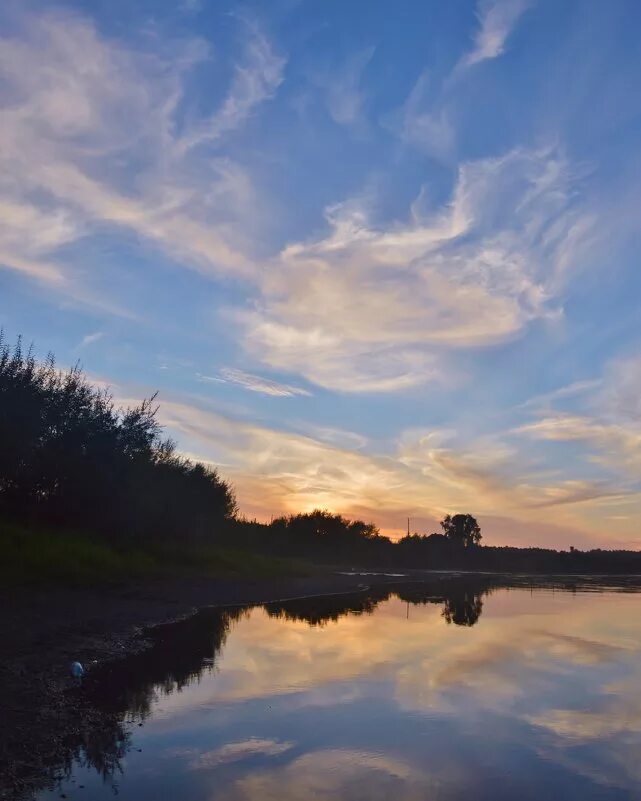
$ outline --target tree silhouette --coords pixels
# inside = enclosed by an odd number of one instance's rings
[[[448,513],[440,524],[447,539],[464,547],[479,545],[482,536],[480,527],[476,519],[471,514],[457,514],[451,517]]]
[[[12,350],[0,334],[0,513],[11,518],[100,532],[112,538],[169,539],[201,538],[215,534],[236,515],[236,501],[231,487],[212,468],[177,455],[173,441],[163,438],[154,395],[132,408],[119,409],[107,391],[90,385],[78,365],[64,372],[56,368],[53,356],[37,363],[30,349],[25,352],[20,339]]]

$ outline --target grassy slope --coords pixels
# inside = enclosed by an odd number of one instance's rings
[[[81,586],[115,582],[131,578],[176,575],[267,577],[307,575],[315,571],[312,566],[298,560],[270,557],[239,550],[209,546],[192,546],[178,547],[156,546],[141,548],[116,548],[95,536],[78,533],[32,529],[0,522],[0,583],[6,586],[52,583]]]

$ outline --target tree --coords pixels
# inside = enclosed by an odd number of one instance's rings
[[[482,536],[480,527],[476,519],[471,514],[457,514],[453,516],[447,515],[441,522],[444,534],[447,539],[464,547],[474,546],[479,544]]]
[[[211,467],[177,455],[173,441],[163,438],[154,395],[132,408],[118,409],[107,391],[91,385],[78,365],[65,372],[57,369],[52,355],[38,363],[30,350],[24,351],[21,340],[11,349],[0,330],[0,517],[102,533],[112,539],[127,537],[171,540],[220,536],[237,515],[234,491]]]

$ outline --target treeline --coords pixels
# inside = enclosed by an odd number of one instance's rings
[[[235,518],[237,509],[233,490],[214,470],[176,454],[174,442],[163,437],[156,415],[157,409],[153,397],[132,408],[120,409],[107,391],[91,385],[78,366],[64,372],[56,368],[53,355],[38,363],[30,350],[24,350],[20,341],[12,349],[0,335],[0,511],[5,519],[100,532],[112,538],[130,540],[203,538]]]
[[[569,551],[530,547],[492,546],[475,546],[463,548],[442,534],[434,534],[423,536],[415,534],[401,539],[396,546],[400,557],[395,564],[406,566],[428,566],[432,569],[505,572],[578,574],[585,573],[632,573],[641,574],[641,552],[635,551],[594,549],[585,552],[572,547]]]
[[[641,552],[593,550],[589,551],[482,546],[480,526],[470,514],[447,515],[441,523],[443,534],[408,535],[396,543],[381,535],[375,525],[324,510],[279,517],[268,525],[239,518],[233,489],[213,468],[178,455],[174,443],[163,436],[154,396],[131,408],[119,408],[107,390],[92,385],[77,366],[63,372],[56,367],[53,355],[38,363],[30,349],[25,351],[20,342],[11,348],[0,333],[0,519],[98,533],[114,544],[169,543],[172,547],[205,542],[270,555],[303,558],[326,564],[409,569],[457,570],[554,573],[641,573]]]
[[[395,542],[380,534],[376,528],[320,510],[309,513],[281,518],[270,524],[240,523],[235,537],[244,547],[263,552],[318,560],[330,564],[364,567],[373,569],[404,570],[418,569],[491,572],[579,574],[584,573],[641,574],[641,552],[594,549],[587,552],[572,548],[568,551],[531,547],[485,546],[472,542],[467,544],[451,534],[408,535]],[[366,527],[367,535],[355,535],[362,525]]]

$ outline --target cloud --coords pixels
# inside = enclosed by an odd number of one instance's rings
[[[214,69],[209,44],[197,38],[151,44],[144,38],[134,47],[102,35],[88,18],[68,12],[53,12],[25,18],[21,30],[5,37],[0,61],[7,71],[3,95],[7,113],[0,139],[2,154],[0,249],[5,265],[54,285],[71,296],[107,305],[104,297],[89,291],[93,276],[78,262],[71,246],[105,226],[126,230],[208,278],[235,277],[252,293],[252,303],[233,312],[246,353],[272,369],[297,374],[322,387],[343,392],[398,393],[428,382],[449,381],[453,371],[448,351],[491,346],[520,336],[531,322],[560,315],[560,296],[581,250],[574,234],[585,220],[573,195],[573,176],[560,152],[515,150],[498,157],[461,165],[448,203],[417,218],[413,204],[404,220],[380,221],[358,201],[345,201],[326,209],[328,232],[320,238],[293,242],[273,258],[255,258],[256,234],[265,219],[265,205],[247,170],[217,149],[233,129],[237,130],[279,89],[286,64],[256,24],[242,22],[244,43],[224,99],[213,111],[197,114],[185,92],[193,69]],[[350,66],[351,79],[335,87],[360,86],[356,77],[372,55],[367,49]]]
[[[641,475],[641,428],[602,422],[591,417],[568,414],[556,414],[516,428],[515,433],[525,435],[535,439],[560,442],[583,442],[596,447],[601,460],[608,464],[623,466],[637,476]]]
[[[327,210],[328,233],[324,238],[289,244],[262,275],[261,296],[254,307],[238,314],[247,351],[272,368],[294,372],[325,388],[346,392],[390,392],[403,390],[444,376],[439,357],[447,350],[490,346],[519,336],[534,319],[553,319],[561,313],[557,298],[566,280],[559,275],[559,257],[580,215],[571,194],[572,176],[561,155],[552,151],[515,150],[501,157],[468,163],[460,168],[450,203],[426,219],[375,226],[360,202],[342,203]]]
[[[429,687],[442,691],[452,689],[460,691],[465,688],[490,689],[492,702],[502,695],[513,698],[534,692],[546,682],[547,674],[554,671],[555,663],[559,662],[575,666],[588,666],[612,663],[618,656],[619,649],[611,644],[577,636],[569,636],[561,632],[528,629],[524,630],[512,629],[509,638],[501,637],[498,631],[484,641],[461,648],[460,651],[445,655],[430,673]]]
[[[231,383],[237,384],[251,391],[277,397],[310,396],[310,392],[302,388],[281,383],[262,377],[258,376],[233,368],[223,368],[221,371],[221,380]]]
[[[641,513],[641,491],[617,478],[612,483],[602,479],[572,478],[530,459],[530,445],[521,453],[518,439],[508,432],[473,438],[445,429],[418,430],[406,428],[397,438],[373,443],[356,432],[312,427],[292,420],[288,431],[239,420],[237,410],[216,411],[205,398],[169,399],[162,397],[158,420],[180,442],[182,454],[218,467],[235,488],[241,511],[246,517],[267,520],[274,516],[324,508],[374,523],[393,538],[404,535],[409,516],[413,531],[429,533],[438,529],[444,514],[469,511],[479,518],[486,544],[550,547],[638,547],[635,521]],[[92,377],[93,384],[110,389],[119,405],[132,406],[138,397],[150,395],[150,388],[138,388],[135,392]]]
[[[614,359],[604,367],[602,377],[588,381],[577,382],[552,393],[534,398],[523,406],[541,407],[536,410],[537,418],[514,429],[515,434],[542,441],[582,443],[594,450],[590,457],[611,467],[626,470],[641,479],[641,404],[639,400],[641,393],[641,359],[636,357]],[[578,397],[582,403],[572,411],[557,410],[551,402],[555,400]]]
[[[327,74],[317,75],[315,80],[325,92],[327,106],[329,114],[336,124],[348,127],[364,124],[364,110],[366,95],[362,87],[363,74],[374,54],[375,48],[369,47],[352,54],[342,68]]]
[[[291,742],[252,737],[244,741],[229,743],[214,750],[201,753],[191,761],[189,767],[193,770],[207,770],[221,765],[239,761],[256,756],[277,756],[289,750],[295,745]]]
[[[570,479],[548,487],[529,488],[532,492],[534,499],[529,501],[528,505],[535,507],[550,507],[588,502],[592,504],[605,500],[609,501],[626,498],[631,493],[627,490],[611,486],[608,482],[600,480],[588,480]]]
[[[547,393],[541,394],[528,399],[525,403],[521,404],[521,408],[536,407],[546,408],[554,401],[568,399],[577,397],[601,386],[601,379],[591,379],[587,380],[577,381]]]
[[[531,0],[480,0],[477,11],[479,27],[474,40],[474,47],[460,62],[460,67],[469,67],[487,60],[495,59],[504,52],[506,42],[512,31],[525,10],[531,5]]]
[[[0,197],[0,262],[11,269],[23,272],[34,278],[53,284],[63,284],[64,280],[61,269],[43,258],[48,252],[73,240],[80,234],[80,228],[69,212],[52,207],[40,208],[29,202],[7,197]]]
[[[374,801],[393,797],[401,801],[419,801],[432,791],[436,783],[431,777],[402,760],[372,752],[344,749],[325,749],[311,752],[299,757],[285,767],[269,772],[257,772],[238,780],[231,797],[240,801],[294,801],[294,799],[313,798],[319,801],[328,801],[350,792],[352,787],[358,787],[359,796]]]
[[[104,337],[105,333],[101,331],[98,331],[84,336],[78,346],[78,348],[83,348],[98,341]]]
[[[77,13],[59,10],[21,16],[12,30],[7,27],[0,50],[2,125],[0,136],[0,263],[81,300],[90,300],[90,274],[74,267],[72,245],[108,225],[130,231],[187,265],[206,274],[247,276],[254,268],[246,253],[253,226],[260,224],[261,214],[252,182],[242,166],[212,149],[221,139],[244,124],[258,106],[271,97],[282,80],[283,58],[275,55],[265,35],[253,24],[244,23],[244,48],[222,105],[200,120],[184,94],[190,71],[210,65],[210,46],[200,38],[161,41],[143,36],[133,46],[101,35],[91,20]],[[211,146],[204,159],[196,145],[206,142]],[[58,255],[65,246],[65,259]]]
[[[286,60],[275,52],[271,44],[255,23],[244,20],[249,32],[242,61],[236,68],[227,97],[210,118],[203,121],[179,141],[178,146],[182,150],[219,139],[226,134],[240,127],[247,119],[256,107],[273,97],[283,80],[283,72]]]
[[[627,699],[623,704],[619,698],[601,709],[593,710],[556,709],[547,711],[539,715],[528,716],[527,720],[534,725],[547,729],[562,738],[567,738],[573,741],[579,740],[585,742],[590,740],[611,738],[620,734],[641,732],[641,706],[636,699]]]
[[[347,450],[362,450],[368,443],[367,437],[352,431],[325,426],[320,426],[307,423],[302,423],[296,427],[304,434],[310,436],[326,444],[343,448]]]
[[[596,402],[602,413],[608,420],[624,422],[629,425],[637,426],[641,425],[641,357],[636,356],[625,358],[615,359],[606,367],[601,390],[597,397]]]
[[[440,99],[435,102],[430,100],[429,94],[430,86],[430,77],[428,72],[424,72],[417,81],[400,111],[401,120],[398,132],[402,141],[415,147],[427,155],[447,164],[453,160],[456,142],[456,130],[447,107]]]
[[[235,485],[242,513],[267,521],[273,515],[325,508],[375,522],[392,535],[403,533],[409,515],[415,529],[426,532],[438,529],[438,522],[446,513],[470,509],[479,517],[487,542],[567,545],[593,544],[593,539],[570,511],[584,506],[593,512],[594,504],[621,497],[622,490],[603,483],[568,479],[553,484],[547,474],[523,474],[515,453],[501,441],[471,440],[461,447],[452,433],[435,431],[428,433],[407,431],[388,452],[366,453],[363,438],[352,432],[332,433],[312,430],[306,435],[248,423],[184,401],[162,399],[158,419],[180,440],[184,453],[222,467],[224,475]],[[503,517],[496,517],[496,510],[501,508]],[[127,402],[118,392],[119,402]]]
[[[553,507],[572,505],[585,506],[585,515],[576,521],[579,527],[589,526],[595,531],[608,532],[616,520],[621,538],[616,547],[636,547],[634,521],[641,503],[641,424],[637,409],[637,399],[641,384],[641,371],[638,358],[614,359],[605,366],[602,377],[587,381],[576,382],[551,393],[534,398],[519,408],[532,410],[534,419],[512,428],[510,439],[520,451],[519,440],[539,443],[540,458],[549,464],[558,463],[560,452],[565,474],[574,469],[578,475],[544,488],[535,505]],[[558,409],[559,402],[570,402],[570,408]],[[601,472],[602,476],[594,477],[595,471]]]
[[[225,651],[225,681],[204,682],[187,697],[173,702],[174,714],[185,715],[185,703],[202,708],[214,704],[222,711],[257,698],[268,698],[275,715],[289,715],[319,704],[366,703],[374,676],[378,700],[394,707],[399,714],[424,715],[437,740],[444,724],[459,719],[476,746],[489,718],[499,739],[506,733],[513,748],[531,758],[542,754],[554,763],[568,754],[567,745],[589,744],[598,730],[603,738],[639,730],[638,704],[631,702],[626,714],[620,699],[632,699],[639,679],[634,666],[638,660],[639,626],[635,597],[620,593],[605,605],[601,594],[579,591],[571,597],[534,590],[534,604],[529,589],[515,589],[485,595],[482,621],[469,633],[445,624],[438,604],[412,607],[407,619],[405,606],[396,597],[379,605],[376,615],[346,615],[339,624],[312,629],[304,622],[270,618],[262,608],[250,611],[233,631],[234,647]],[[373,733],[367,749],[335,748],[314,740],[314,750],[302,754],[289,752],[275,763],[233,774],[232,785],[219,788],[217,796],[230,800],[347,797],[355,786],[363,798],[396,797],[417,800],[438,796],[437,788],[452,787],[474,791],[475,772],[461,774],[460,753],[444,747],[382,755],[378,746],[386,740]],[[573,706],[563,734],[545,725],[559,720],[550,704],[567,696],[570,685]],[[595,749],[572,748],[573,756],[594,765]],[[610,764],[605,772],[610,780],[622,780],[617,764]],[[626,675],[624,683],[608,684],[613,673]],[[618,754],[621,740],[611,743]],[[600,714],[602,721],[588,720]]]

